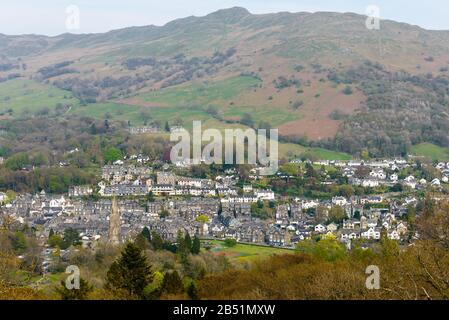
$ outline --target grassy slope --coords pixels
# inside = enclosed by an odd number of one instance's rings
[[[231,128],[243,128],[244,126],[237,124],[227,124],[211,117],[205,110],[208,105],[221,106],[225,109],[224,114],[226,118],[239,119],[246,113],[251,115],[256,124],[260,121],[267,121],[274,127],[282,123],[296,119],[299,117],[286,110],[274,106],[266,107],[246,107],[236,106],[239,102],[239,96],[247,92],[260,82],[256,79],[251,77],[234,77],[212,83],[199,83],[164,89],[153,92],[139,94],[132,98],[133,105],[126,105],[122,103],[110,102],[93,104],[74,110],[75,113],[102,119],[106,117],[115,120],[130,121],[133,126],[144,124],[140,113],[145,112],[151,116],[152,121],[159,121],[163,124],[167,121],[182,120],[186,128],[190,129],[194,120],[199,120],[203,122],[203,128],[213,128],[221,130]],[[348,154],[317,148],[306,148],[299,145],[288,143],[279,143],[279,157],[288,159],[307,153],[324,160],[347,160],[351,158]],[[165,107],[144,107],[148,103],[160,103],[166,105]],[[139,102],[143,103],[141,107],[138,106]],[[229,105],[231,100],[235,105]]]
[[[429,158],[433,160],[444,161],[449,161],[449,149],[447,148],[442,147],[429,143],[422,143],[420,144],[412,147],[411,150],[410,154],[416,156],[420,156]]]
[[[67,104],[74,106],[78,106],[79,102],[70,92],[58,89],[58,88],[31,80],[20,78],[0,83],[0,111],[4,111],[9,109],[13,109],[13,115],[19,116],[24,112],[34,112],[44,108],[54,109],[58,103]]]
[[[207,241],[213,244],[211,251],[217,253],[222,253],[226,255],[232,262],[248,262],[253,261],[259,258],[264,258],[271,255],[276,254],[284,254],[293,253],[294,251],[286,249],[277,248],[244,244],[238,244],[234,247],[229,248],[225,246],[223,241],[215,240],[213,241]]]
[[[260,83],[260,81],[252,77],[245,76],[233,77],[224,80],[213,82],[194,83],[186,86],[179,86],[141,94],[135,98],[140,99],[145,102],[161,102],[173,106],[184,106],[218,104],[227,104],[243,92]]]
[[[279,154],[280,158],[290,159],[294,157],[300,157],[307,154],[313,156],[318,159],[323,160],[351,160],[352,156],[348,154],[320,148],[308,148],[300,145],[289,143],[279,143]]]

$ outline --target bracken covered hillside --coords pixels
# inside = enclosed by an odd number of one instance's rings
[[[215,12],[204,17],[190,17],[173,21],[163,26],[134,27],[101,34],[63,35],[51,37],[33,35],[15,36],[0,35],[0,118],[21,117],[45,108],[66,107],[68,113],[142,123],[142,112],[148,112],[154,121],[181,119],[187,122],[193,119],[208,121],[207,126],[221,127],[228,122],[244,126],[278,127],[283,135],[295,141],[317,141],[321,145],[356,154],[367,148],[373,155],[398,155],[407,153],[413,145],[427,141],[447,148],[449,131],[447,85],[449,81],[449,32],[424,30],[418,27],[391,21],[382,21],[380,30],[368,30],[365,25],[366,17],[350,13],[282,13],[255,15],[242,8],[233,8]],[[38,86],[57,91],[50,97],[34,97]],[[21,103],[23,95],[30,98]]]

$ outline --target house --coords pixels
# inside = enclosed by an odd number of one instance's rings
[[[396,230],[400,236],[405,236],[408,232],[408,228],[405,222],[401,221],[401,223],[400,221],[396,227]]]
[[[399,178],[397,174],[394,174],[390,175],[390,181],[395,183],[396,182],[400,179]]]
[[[73,187],[69,187],[69,189],[68,193],[69,197],[77,197],[88,196],[93,194],[93,188],[90,186],[71,186]]]
[[[322,233],[326,232],[326,227],[321,224],[319,224],[314,227],[314,231],[318,233]]]
[[[320,204],[321,203],[317,200],[304,200],[302,201],[301,202],[301,207],[305,210],[313,208],[317,208]]]
[[[291,239],[290,235],[288,231],[282,230],[275,228],[269,229],[266,235],[266,242],[271,245],[281,246],[290,245],[291,241]]]
[[[361,233],[361,237],[365,239],[380,240],[381,236],[381,233],[379,228],[370,227],[369,229],[364,231]]]
[[[441,185],[441,183],[439,179],[437,178],[436,177],[433,181],[432,179],[431,186],[436,187],[442,186]]]
[[[174,191],[174,186],[171,184],[158,184],[151,186],[149,190],[150,191],[155,195],[158,196],[164,195],[166,196],[172,194]]]
[[[352,230],[345,230],[343,229],[340,234],[340,239],[343,240],[352,240],[359,239],[360,237],[360,233],[356,231]]]
[[[338,230],[338,225],[334,223],[330,223],[330,224],[326,226],[326,230],[330,232],[334,232]]]
[[[417,182],[415,178],[416,177],[410,176],[409,176],[404,179],[404,185],[410,187],[411,189],[415,189],[417,184]]]
[[[254,193],[257,198],[257,199],[262,200],[266,200],[270,201],[275,200],[275,195],[273,191],[271,190],[256,190]]]
[[[375,169],[370,172],[370,177],[374,179],[386,180],[386,175],[384,171],[381,169]]]
[[[4,204],[6,202],[7,198],[7,197],[6,193],[2,192],[0,192],[0,204]]]
[[[154,126],[144,126],[140,127],[133,127],[129,128],[129,131],[131,135],[145,134],[152,133],[156,133],[160,132],[160,129],[158,127]]]
[[[347,204],[347,202],[346,198],[339,196],[332,198],[332,202],[334,205],[343,206]]]
[[[442,162],[441,162],[436,165],[436,169],[441,170],[445,168],[446,166],[446,164]]]
[[[379,195],[375,195],[377,196],[372,196],[364,197],[360,199],[360,204],[364,205],[367,204],[379,204],[383,202],[384,200],[383,196]]]
[[[400,240],[400,236],[398,232],[395,230],[389,230],[387,233],[387,235],[388,239],[393,240]]]
[[[357,229],[355,228],[360,228],[360,221],[353,219],[348,219],[343,221],[343,229],[352,230]]]
[[[165,172],[158,172],[157,175],[156,183],[159,185],[170,185],[174,186],[176,182],[176,177],[173,173]]]
[[[380,184],[378,180],[376,179],[364,179],[361,184],[363,187],[367,187],[374,188],[379,186]]]

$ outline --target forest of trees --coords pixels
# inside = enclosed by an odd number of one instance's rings
[[[361,90],[368,99],[360,111],[346,118],[335,138],[320,144],[325,147],[334,148],[352,154],[360,154],[363,150],[367,149],[372,157],[393,156],[404,156],[408,154],[411,146],[424,142],[431,142],[443,147],[449,147],[449,119],[446,113],[449,102],[449,77],[442,75],[435,76],[431,74],[413,76],[405,72],[389,72],[381,65],[369,61],[343,72],[330,71],[327,78],[336,84],[341,84],[355,86]]]

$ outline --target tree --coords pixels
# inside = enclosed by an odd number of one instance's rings
[[[247,113],[245,113],[241,118],[240,123],[249,127],[254,127],[254,122],[252,117],[251,114]]]
[[[60,248],[65,247],[64,242],[64,241],[60,235],[55,234],[50,237],[49,237],[48,241],[48,245],[52,248],[56,248],[56,247]]]
[[[316,172],[312,165],[313,164],[307,163],[306,164],[306,171],[305,176],[308,178],[312,178],[317,176]]]
[[[21,231],[17,231],[14,235],[12,243],[15,251],[20,254],[24,252],[27,248],[27,246],[25,234]]]
[[[353,90],[350,86],[346,86],[343,91],[344,94],[347,95],[351,95],[353,94]]]
[[[150,191],[147,196],[147,201],[150,202],[154,202],[155,200],[155,199],[154,195],[152,191]]]
[[[149,248],[149,242],[145,236],[141,233],[136,236],[135,243],[141,250],[145,250]]]
[[[67,289],[66,285],[64,280],[61,281],[61,287],[56,289],[56,290],[60,295],[62,300],[86,300],[88,299],[88,295],[93,291],[93,286],[88,283],[88,281],[87,281],[82,278],[80,278],[80,288],[78,289],[70,289],[72,290]]]
[[[187,292],[188,296],[193,300],[198,300],[199,298],[198,290],[196,285],[193,281],[188,285]]]
[[[170,216],[170,212],[168,210],[164,209],[163,209],[160,214],[159,213],[160,218],[166,218]]]
[[[206,223],[210,222],[209,221],[209,217],[206,215],[199,215],[196,219],[197,222]]]
[[[110,147],[106,149],[103,154],[104,160],[107,163],[112,163],[122,158],[122,154],[120,150],[114,147]]]
[[[190,252],[192,251],[192,240],[188,232],[186,232],[184,240],[185,245],[187,250]]]
[[[336,224],[343,222],[343,221],[346,217],[346,213],[344,209],[340,206],[334,206],[330,209],[329,214],[329,221],[331,222],[338,223]]]
[[[196,235],[193,240],[191,252],[195,255],[199,254],[201,249],[201,244],[200,240]]]
[[[184,289],[183,283],[182,280],[177,271],[172,271],[174,272],[169,272],[165,273],[161,288],[162,293],[169,294],[179,294],[183,293]]]
[[[361,154],[361,158],[364,160],[368,160],[369,158],[369,151],[365,149],[366,150],[362,150]]]
[[[301,253],[309,254],[317,258],[322,259],[328,261],[333,261],[338,260],[344,257],[346,253],[346,249],[344,245],[337,241],[335,237],[330,237],[317,241],[311,240],[299,242],[297,246],[297,250]]]
[[[190,251],[190,249],[187,245],[185,239],[181,230],[178,230],[176,245],[177,245],[177,253],[181,261],[184,262],[187,260],[187,257]]]
[[[151,233],[149,229],[147,228],[149,227],[144,227],[141,233],[150,243],[151,241]]]
[[[237,241],[235,239],[229,238],[224,241],[225,246],[230,247],[228,248],[235,247],[237,245]]]
[[[66,228],[64,232],[63,241],[62,246],[64,247],[60,249],[66,249],[71,246],[76,246],[81,245],[81,239],[78,231],[72,228]]]
[[[159,234],[154,231],[151,234],[151,243],[155,251],[156,250],[162,250],[164,246],[164,242],[163,240],[159,235]]]
[[[122,252],[120,258],[112,264],[107,274],[106,281],[106,288],[120,294],[124,292],[131,298],[144,298],[144,288],[153,280],[153,274],[145,256],[139,247],[132,243],[128,243]]]

